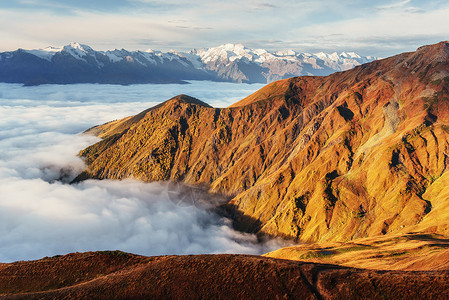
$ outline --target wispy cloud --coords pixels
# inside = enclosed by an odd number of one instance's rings
[[[379,10],[389,10],[398,8],[403,7],[410,3],[412,1],[410,0],[403,0],[405,1],[395,2],[386,5],[380,6],[373,7],[376,9]]]
[[[425,13],[426,11],[426,10],[422,8],[412,7],[407,7],[405,10],[405,12],[410,13],[416,14]]]
[[[2,43],[0,50],[10,50],[20,47],[26,48],[64,45],[72,41],[80,41],[102,51],[106,45],[121,48],[140,49],[149,47],[162,50],[168,50],[176,46],[178,50],[187,50],[192,48],[217,46],[222,43],[248,41],[248,47],[259,47],[274,50],[288,48],[307,51],[322,49],[363,51],[367,55],[391,55],[399,51],[409,51],[430,40],[420,38],[425,34],[444,38],[449,36],[449,29],[447,19],[449,4],[444,1],[386,1],[370,2],[325,0],[327,1],[235,0],[224,1],[218,0],[199,0],[192,3],[169,0],[130,0],[126,1],[112,0],[109,5],[102,1],[60,1],[53,6],[70,12],[70,14],[59,14],[52,10],[53,0],[43,0],[42,5],[33,10],[24,10],[7,2],[0,4],[0,26],[7,29],[0,32]],[[400,40],[414,34],[416,38],[416,45],[400,47],[390,45],[388,53],[385,48],[370,44],[363,44],[363,39],[384,36],[386,41],[394,37]],[[268,43],[264,45],[259,41],[273,41],[282,40],[282,44]],[[155,41],[151,45],[139,41]],[[338,34],[341,38],[331,39]]]
[[[343,20],[326,24],[317,24],[296,30],[296,34],[307,37],[303,40],[306,41],[311,45],[319,45],[321,41],[326,44],[326,48],[347,49],[353,49],[367,55],[376,54],[379,56],[386,56],[395,54],[406,51],[412,51],[424,44],[435,43],[441,40],[446,40],[449,36],[449,31],[446,17],[449,13],[449,4],[435,9],[423,12],[418,16],[406,12],[398,13],[397,11],[383,10],[377,13],[360,17]],[[402,6],[407,2],[401,2]]]
[[[266,3],[266,2],[264,3],[257,3],[255,6],[260,9],[270,9],[278,7],[277,5],[270,3]]]

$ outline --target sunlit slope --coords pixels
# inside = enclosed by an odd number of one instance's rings
[[[449,43],[442,42],[434,45],[421,47],[415,52],[402,54],[325,77],[298,77],[273,83],[228,108],[216,109],[182,95],[134,117],[96,127],[93,132],[101,135],[105,139],[81,152],[89,166],[82,178],[110,178],[119,179],[131,177],[146,181],[171,180],[202,185],[212,192],[227,194],[231,199],[228,206],[243,229],[308,241],[340,241],[389,233],[420,231],[449,234],[449,221],[448,193],[444,187],[449,185],[447,172],[449,160]]]
[[[449,239],[443,236],[432,234],[412,233],[403,235],[393,234],[369,238],[364,238],[346,242],[325,242],[317,244],[307,244],[283,248],[263,255],[268,257],[279,258],[309,262],[335,264],[348,267],[382,270],[402,270],[415,271],[438,270],[449,270]]]

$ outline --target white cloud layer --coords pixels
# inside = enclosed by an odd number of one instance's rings
[[[196,82],[190,85],[137,85],[133,86],[79,85],[24,87],[13,84],[0,84],[0,262],[34,259],[77,251],[116,249],[146,255],[216,253],[262,253],[281,246],[277,240],[258,244],[255,236],[234,231],[226,220],[198,205],[182,205],[179,201],[186,196],[183,191],[173,191],[173,187],[165,183],[155,183],[147,184],[131,180],[117,181],[105,180],[101,181],[91,180],[72,185],[60,181],[71,181],[84,167],[82,160],[76,156],[79,150],[96,141],[95,137],[76,134],[82,130],[99,123],[136,113],[183,90],[209,103],[227,105],[257,89],[258,85],[240,85],[224,83],[207,83]]]

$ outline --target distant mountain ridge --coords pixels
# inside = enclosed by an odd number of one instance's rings
[[[269,83],[276,80],[303,75],[328,75],[335,72],[347,70],[356,66],[378,59],[370,56],[363,57],[353,52],[347,52],[327,54],[322,52],[314,54],[296,52],[292,50],[287,50],[272,52],[262,49],[250,49],[240,44],[226,44],[216,47],[204,49],[195,49],[188,52],[178,52],[174,51],[164,52],[152,50],[140,51],[117,50],[97,51],[86,45],[74,43],[61,47],[48,47],[43,49],[31,50],[20,49],[13,51],[0,53],[0,82],[17,83],[22,83],[26,85],[36,85],[49,83],[58,84],[83,83],[127,84],[142,83],[182,83],[186,80],[202,80],[225,81],[243,83]]]

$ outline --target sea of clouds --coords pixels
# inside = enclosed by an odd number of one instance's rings
[[[260,243],[254,235],[241,233],[232,229],[230,222],[200,205],[184,204],[185,193],[168,183],[144,183],[132,180],[115,181],[109,180],[90,180],[75,184],[67,184],[86,167],[77,154],[83,148],[97,141],[96,137],[79,134],[84,130],[95,125],[134,114],[174,96],[183,93],[196,97],[216,107],[225,107],[257,90],[262,85],[202,82],[193,82],[188,85],[135,85],[127,86],[84,84],[70,85],[45,85],[34,87],[0,83],[0,262],[35,259],[78,251],[117,250],[146,255],[218,253],[236,253],[259,254],[273,250],[283,245],[280,241],[268,241]]]

